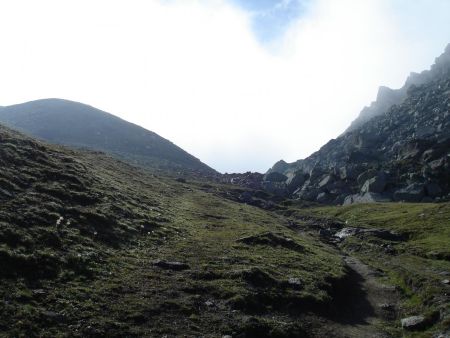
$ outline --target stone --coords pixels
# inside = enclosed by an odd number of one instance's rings
[[[357,177],[357,182],[359,186],[361,186],[369,179],[377,175],[377,171],[373,169],[369,169],[362,173]]]
[[[204,303],[207,307],[211,307],[215,305],[213,301],[209,300]]]
[[[329,201],[330,200],[330,196],[329,194],[325,192],[320,192],[322,193],[319,193],[316,199],[317,202],[321,203],[325,203]]]
[[[295,192],[298,188],[302,187],[306,181],[308,177],[308,175],[300,171],[295,173],[290,174],[290,176],[286,181],[286,185],[289,192],[291,193]]]
[[[380,172],[375,176],[367,180],[366,180],[361,189],[361,192],[365,193],[368,192],[377,193],[381,193],[385,190],[387,183],[386,175],[382,172]]]
[[[190,267],[188,264],[176,261],[171,261],[157,260],[153,262],[153,265],[163,269],[168,270],[180,271],[189,269]]]
[[[378,203],[376,202],[383,203],[390,202],[391,198],[390,197],[386,195],[369,192],[366,192],[366,193],[350,195],[345,198],[344,201],[343,205],[346,205],[362,203]]]
[[[319,188],[323,188],[322,189],[327,187],[333,183],[335,179],[334,179],[333,175],[328,175],[322,179],[318,184]]]
[[[450,280],[449,279],[445,279],[440,282],[445,285],[450,285]]]
[[[355,169],[355,168],[348,166],[344,166],[339,169],[339,176],[341,180],[346,180],[355,179],[357,176],[357,172]]]
[[[303,284],[301,280],[299,278],[295,278],[291,277],[292,278],[289,278],[287,282],[288,286],[293,287],[291,288],[297,289],[297,290],[302,288]]]
[[[282,197],[286,197],[289,194],[285,183],[284,182],[264,181],[262,184],[264,190],[274,195]]]
[[[421,315],[417,316],[413,316],[401,319],[401,327],[407,330],[417,330],[422,328],[425,324],[425,317]]]
[[[419,183],[413,183],[405,188],[398,190],[394,192],[394,198],[396,201],[415,202],[420,202],[424,196],[425,192],[424,185]]]
[[[346,227],[336,233],[334,236],[341,239],[345,239],[345,238],[353,236],[360,232],[360,229],[358,228]]]

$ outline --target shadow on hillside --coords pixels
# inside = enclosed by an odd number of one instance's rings
[[[333,291],[333,300],[329,315],[332,320],[339,323],[349,325],[363,325],[368,324],[367,319],[375,315],[374,308],[368,299],[368,295],[364,285],[365,280],[363,276],[347,265],[347,276],[336,285]]]

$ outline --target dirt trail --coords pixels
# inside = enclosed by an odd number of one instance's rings
[[[350,275],[349,282],[345,287],[341,295],[339,311],[336,316],[335,321],[332,325],[335,330],[333,334],[335,337],[362,338],[378,338],[391,337],[382,331],[384,321],[391,321],[396,319],[396,307],[398,299],[397,293],[394,287],[383,284],[378,277],[381,275],[354,257],[345,255],[344,259],[350,270]]]

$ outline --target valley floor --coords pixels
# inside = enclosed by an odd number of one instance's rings
[[[450,204],[378,204],[341,207],[304,207],[295,201],[274,201],[262,193],[260,208],[244,203],[245,189],[203,181],[180,180],[167,176],[158,176],[130,166],[98,153],[73,151],[40,143],[13,132],[0,129],[0,336],[7,337],[362,337],[428,337],[446,332],[450,324],[448,275],[450,271]],[[399,319],[414,315],[424,316],[422,324],[412,330],[402,329]]]

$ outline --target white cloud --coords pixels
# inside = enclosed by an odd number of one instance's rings
[[[157,132],[221,171],[265,170],[280,158],[291,161],[307,156],[332,137],[341,133],[364,105],[374,98],[379,85],[400,86],[409,71],[426,68],[443,49],[450,35],[448,2],[436,0],[434,7],[421,0],[413,6],[403,0],[395,0],[411,10],[404,15],[387,0],[316,0],[301,20],[292,24],[285,36],[270,48],[259,43],[252,32],[249,14],[230,5],[224,0],[182,0],[163,3],[156,0],[98,0],[94,1],[42,0],[0,1],[0,42],[0,103],[4,105],[45,97],[60,97],[81,101],[98,107]],[[421,32],[421,27],[426,27],[433,38],[421,34],[417,41],[409,38],[410,33]],[[423,14],[426,7],[428,16]]]

